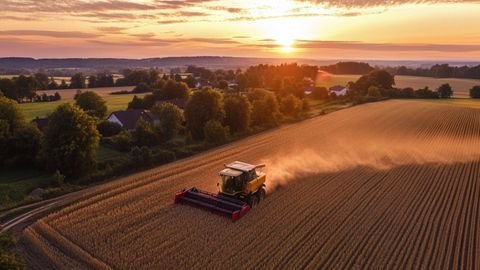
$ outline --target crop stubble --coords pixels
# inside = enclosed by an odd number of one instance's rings
[[[351,268],[410,269],[415,268],[448,269],[479,269],[480,155],[480,110],[443,106],[426,102],[391,101],[364,105],[261,134],[203,154],[116,181],[87,196],[82,200],[42,219],[25,230],[21,242],[27,253],[27,260],[34,267],[118,269],[135,268],[191,269],[196,268]],[[267,162],[270,193],[265,201],[235,224],[229,220],[192,207],[172,204],[172,195],[179,190],[192,185],[215,192],[216,174],[223,164],[233,160],[243,160],[249,162]]]

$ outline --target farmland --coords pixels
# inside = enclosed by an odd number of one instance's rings
[[[397,100],[358,106],[276,129],[176,162],[97,187],[79,201],[38,221],[23,232],[20,242],[31,268],[86,269],[123,269],[266,268],[305,268],[428,269],[479,269],[480,213],[480,110],[420,101],[402,101]],[[233,160],[267,164],[268,198],[237,223],[201,210],[172,203],[174,193],[182,188],[194,186],[211,191],[216,191],[216,175],[222,165]]]
[[[451,85],[454,90],[454,96],[460,98],[464,98],[469,97],[469,91],[473,86],[480,85],[480,80],[467,79],[447,78],[440,78],[442,79],[426,77],[404,76],[395,76],[396,87],[400,88],[411,87],[415,89],[419,89],[428,86],[429,88],[434,90],[438,88],[440,85],[448,83]],[[321,86],[330,87],[334,85],[347,85],[351,81],[356,81],[361,75],[336,75],[325,73],[319,73],[319,75],[317,78],[317,86]]]
[[[69,89],[65,90],[57,90],[37,91],[37,94],[41,95],[41,94],[45,93],[52,96],[55,92],[59,92],[62,97],[61,101],[49,102],[23,103],[19,105],[26,115],[27,119],[31,120],[37,117],[44,117],[50,113],[54,111],[57,106],[63,103],[73,101],[75,95],[78,90],[76,89]],[[130,91],[134,88],[130,86],[131,87],[112,87],[102,88],[82,89],[82,91],[94,91],[103,98],[107,103],[109,113],[116,110],[121,110],[126,109],[128,104],[132,99],[134,95],[133,94],[121,95],[110,95],[111,91],[112,92],[124,90]],[[145,94],[139,94],[136,96],[142,96]]]

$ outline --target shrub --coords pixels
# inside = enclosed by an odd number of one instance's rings
[[[327,99],[329,95],[326,87],[316,87],[313,89],[312,96],[315,99],[322,100]]]
[[[65,181],[65,177],[64,175],[60,173],[57,169],[53,175],[52,181],[51,185],[55,187],[59,187],[63,185]]]
[[[228,133],[227,129],[223,127],[219,121],[214,120],[210,120],[205,124],[204,129],[205,138],[206,142],[213,144],[221,144],[227,141],[227,134]]]
[[[100,134],[104,137],[110,137],[118,134],[122,131],[122,127],[117,123],[113,122],[110,122],[105,120],[105,121],[100,122],[97,126],[97,128]]]
[[[130,133],[126,131],[123,131],[118,134],[112,137],[111,138],[111,142],[113,147],[117,150],[121,152],[126,152],[130,151],[133,145],[133,139]]]
[[[368,93],[367,95],[368,97],[377,99],[381,97],[382,95],[379,88],[375,86],[370,86],[368,89]]]

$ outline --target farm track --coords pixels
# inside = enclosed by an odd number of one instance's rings
[[[274,130],[189,158],[109,183],[85,193],[79,201],[45,217],[26,229],[20,242],[31,268],[86,269],[186,269],[203,268],[332,269],[479,269],[480,209],[480,110],[452,107],[417,101],[389,101],[356,107]],[[229,220],[192,207],[172,204],[173,193],[190,185],[215,192],[216,174],[223,164],[233,160],[242,160],[253,163],[267,162],[268,178],[279,181],[267,183],[270,187],[285,186],[279,189],[272,188],[265,201],[235,224]]]

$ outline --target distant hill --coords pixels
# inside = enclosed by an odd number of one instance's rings
[[[326,60],[319,60],[296,58],[261,58],[239,57],[197,56],[194,57],[174,57],[135,59],[107,58],[80,58],[46,59],[38,59],[23,57],[10,57],[0,58],[0,73],[5,74],[27,72],[39,70],[60,71],[69,73],[78,71],[87,72],[104,71],[117,72],[124,69],[155,68],[161,68],[167,70],[174,68],[181,68],[190,65],[194,65],[204,67],[210,69],[235,69],[239,68],[243,69],[253,65],[264,64],[272,64],[276,65],[284,63],[290,63],[307,64],[321,66],[327,66],[331,64],[329,72],[349,73],[348,64],[343,66],[333,65],[343,59]],[[372,66],[406,66],[412,68],[422,67],[427,68],[439,63],[445,63],[455,66],[472,66],[478,64],[478,62],[459,62],[449,61],[445,62],[427,61],[417,61],[413,60],[409,61],[381,60],[360,60]]]
[[[127,68],[163,68],[167,69],[181,67],[185,67],[189,65],[195,65],[205,67],[211,69],[229,69],[244,68],[252,65],[265,64],[276,64],[296,62],[300,64],[313,64],[318,65],[331,64],[336,61],[321,61],[301,59],[265,58],[222,57],[204,56],[198,57],[173,57],[159,58],[137,59],[92,58],[76,58],[54,59],[15,58],[11,57],[7,58],[0,58],[0,69],[24,69],[28,70],[49,69],[97,69],[119,70]]]

